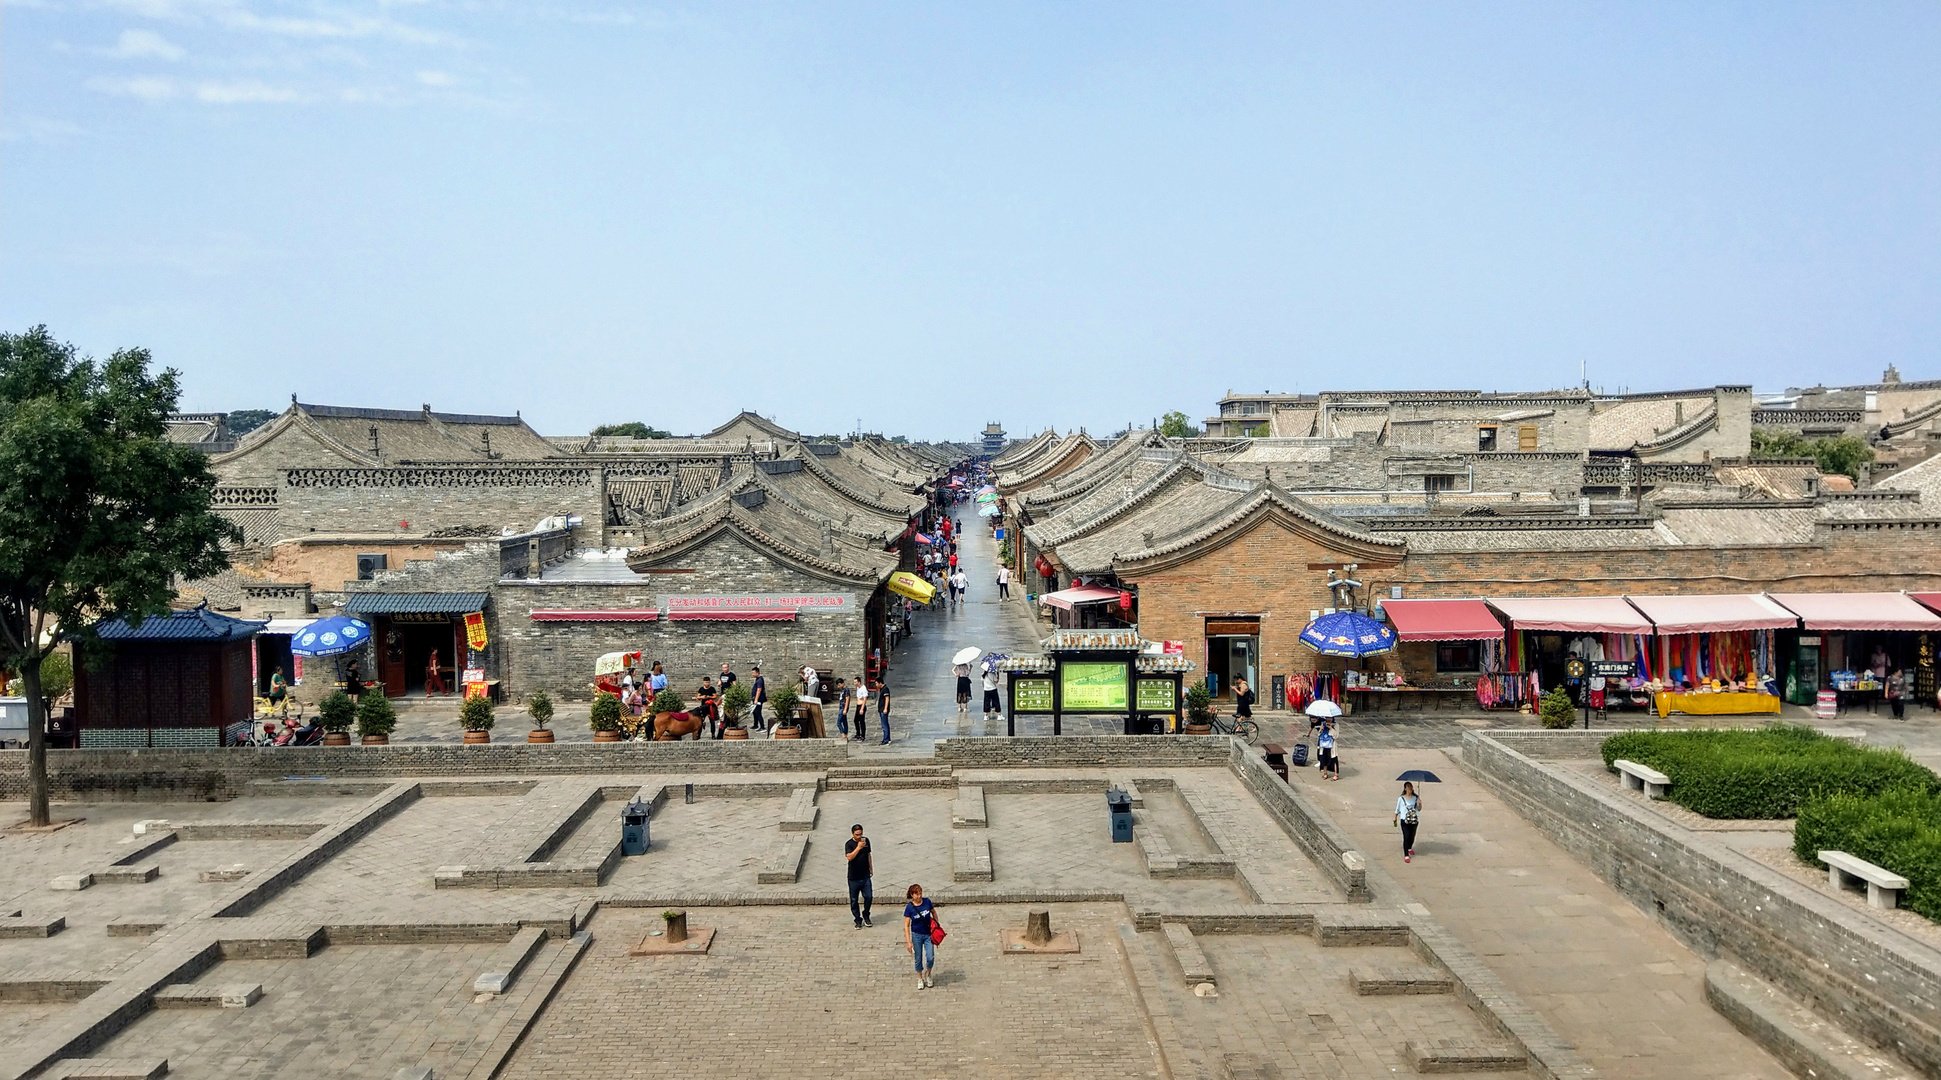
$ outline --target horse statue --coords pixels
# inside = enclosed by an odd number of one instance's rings
[[[653,720],[653,741],[670,741],[683,739],[691,733],[698,739],[702,739],[707,720],[705,715],[686,712],[655,713]]]

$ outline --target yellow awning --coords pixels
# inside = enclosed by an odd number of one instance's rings
[[[922,578],[910,572],[900,571],[891,574],[886,587],[891,591],[919,603],[928,604],[935,595],[935,588]]]

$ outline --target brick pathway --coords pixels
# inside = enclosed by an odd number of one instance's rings
[[[1315,798],[1363,847],[1365,854],[1390,874],[1586,1057],[1609,1076],[1653,1080],[1783,1080],[1791,1074],[1711,1008],[1703,997],[1704,959],[1694,954],[1469,777],[1440,751],[1365,750],[1344,758],[1343,780],[1324,783],[1313,768],[1294,772],[1294,783]],[[1390,824],[1399,784],[1389,779],[1408,768],[1429,768],[1445,782],[1425,786],[1423,823],[1413,863],[1402,863],[1398,832]]]

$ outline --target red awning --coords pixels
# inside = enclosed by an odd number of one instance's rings
[[[1479,599],[1415,599],[1411,600],[1395,599],[1380,602],[1402,641],[1428,641],[1500,639],[1506,630],[1485,602]]]
[[[1120,590],[1087,585],[1040,595],[1040,602],[1065,610],[1070,610],[1078,604],[1117,602],[1120,596]]]
[[[1941,612],[1941,593],[1926,592],[1924,593],[1911,593],[1907,594],[1923,605],[1938,612]],[[278,620],[272,620],[272,628]]]
[[[1628,600],[1654,623],[1658,634],[1669,635],[1789,628],[1797,626],[1798,616],[1764,596],[1756,594],[1729,595],[1647,596],[1627,596]]]
[[[671,610],[667,617],[672,621],[794,621],[798,615],[794,609],[725,609],[721,610]]]
[[[1864,593],[1766,594],[1772,599],[1802,617],[1806,629],[1823,630],[1941,630],[1941,617],[1924,607],[1907,593]]]
[[[654,621],[660,616],[656,609],[639,610],[534,610],[529,614],[533,622],[641,622]]]
[[[1509,618],[1513,627],[1519,630],[1577,633],[1616,633],[1649,635],[1655,632],[1652,623],[1621,597],[1605,596],[1601,597],[1566,597],[1499,599],[1489,599],[1489,605]]]

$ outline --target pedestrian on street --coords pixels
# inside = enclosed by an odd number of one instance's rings
[[[994,713],[1002,713],[998,690],[999,678],[994,665],[986,664],[982,677],[983,701],[983,713],[987,718]]]
[[[953,551],[948,557],[948,567],[953,573],[956,569],[958,564],[958,557],[953,546]]]
[[[1008,590],[1011,578],[1011,572],[1008,566],[1000,565],[996,577],[996,583],[1000,601],[1008,600]]]
[[[855,930],[871,926],[870,911],[873,897],[871,844],[864,834],[863,826],[858,823],[851,826],[850,838],[844,845],[844,856],[846,861],[848,894]]]
[[[932,901],[925,898],[920,884],[911,884],[906,892],[906,906],[904,910],[906,937],[906,950],[912,953],[918,980],[917,990],[934,986],[932,977],[935,959],[935,943],[932,929],[940,927]]]
[[[956,600],[960,605],[967,596],[968,576],[961,568],[954,571],[951,580]]]
[[[971,694],[971,667],[967,662],[953,666],[953,673],[956,677],[956,697],[959,714],[966,714]]]
[[[1903,696],[1903,672],[1896,668],[1889,675],[1883,685],[1883,692],[1889,703],[1893,717],[1898,720],[1905,720],[1905,704]]]
[[[721,672],[716,684],[720,692],[725,695],[729,687],[735,684],[738,680],[729,663],[722,663]]]
[[[882,731],[881,745],[888,745],[891,740],[890,728],[891,720],[891,706],[890,693],[887,684],[880,684],[877,689],[877,698]]]
[[[870,693],[869,686],[865,676],[858,675],[854,695],[854,740],[860,742],[865,741],[867,734],[867,710]]]
[[[1394,815],[1394,824],[1400,826],[1405,863],[1412,861],[1412,851],[1419,823],[1421,800],[1412,782],[1404,782]]]
[[[763,707],[767,699],[765,682],[759,666],[752,666],[751,671],[752,676],[751,691],[753,706],[753,722],[756,730],[766,730],[767,726],[763,716]]]
[[[721,729],[717,704],[717,692],[710,677],[704,675],[696,694],[698,707],[710,731],[710,738],[721,739]]]
[[[1321,775],[1330,780],[1339,780],[1339,763],[1336,754],[1336,738],[1332,719],[1323,719],[1317,737],[1317,746]]]
[[[649,681],[650,697],[655,696],[668,687],[668,677],[664,674],[661,662],[655,661],[652,666]]]
[[[1242,720],[1251,719],[1251,708],[1257,699],[1248,682],[1244,677],[1234,679],[1234,716],[1236,724]]]
[[[835,683],[835,690],[837,701],[837,719],[839,733],[846,738],[849,733],[848,724],[848,711],[851,699],[851,692],[845,680],[839,677]]]

